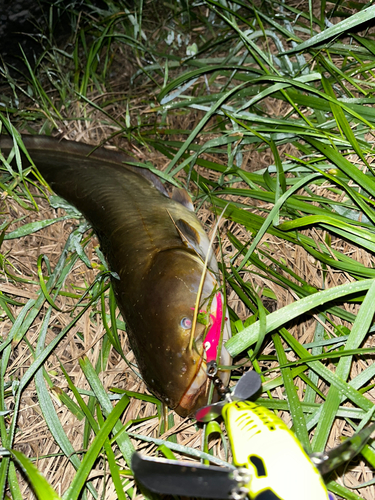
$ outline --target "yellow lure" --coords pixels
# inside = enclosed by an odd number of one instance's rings
[[[222,409],[222,413],[228,433],[233,455],[233,462],[238,467],[247,469],[250,479],[248,483],[243,485],[248,491],[250,500],[330,500],[334,497],[327,490],[320,474],[293,433],[288,428],[283,421],[271,411],[264,407],[248,401],[239,401],[226,404]]]

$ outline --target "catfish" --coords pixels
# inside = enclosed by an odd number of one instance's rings
[[[184,189],[175,189],[170,197],[159,178],[146,169],[126,165],[132,158],[121,153],[103,148],[95,149],[90,145],[44,136],[22,136],[23,141],[32,160],[52,190],[78,209],[93,227],[110,269],[117,277],[111,278],[118,307],[126,324],[126,330],[142,376],[149,390],[168,406],[182,416],[187,416],[206,403],[208,388],[207,363],[217,357],[217,349],[231,336],[227,310],[223,306],[223,298],[220,287],[218,266],[207,236],[195,213],[191,199]],[[198,290],[208,251],[208,265],[198,308],[208,319],[208,325],[197,322],[193,345],[189,344]],[[0,148],[7,155],[14,146],[12,137],[1,135]],[[231,365],[231,358],[223,346],[219,358],[219,367]],[[225,386],[229,380],[229,370],[219,370],[218,375]],[[222,323],[224,327],[222,334],[223,342],[219,343]]]

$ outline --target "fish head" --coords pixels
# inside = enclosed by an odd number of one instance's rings
[[[141,323],[138,327],[137,337],[140,331],[152,333],[152,337],[145,335],[142,344],[142,352],[138,352],[137,357],[143,377],[150,390],[171,408],[182,416],[190,415],[207,401],[207,381],[206,364],[208,357],[215,359],[220,336],[223,311],[223,301],[221,293],[217,291],[217,279],[210,271],[206,273],[199,309],[205,311],[205,317],[210,319],[208,326],[197,321],[192,348],[189,347],[196,301],[204,265],[200,258],[190,250],[170,249],[157,254],[143,279],[143,291],[141,305],[138,309],[141,316]],[[232,359],[223,347],[221,364],[229,365]],[[224,341],[229,338],[229,320],[226,320],[224,332]],[[226,385],[229,380],[229,370],[219,374]]]

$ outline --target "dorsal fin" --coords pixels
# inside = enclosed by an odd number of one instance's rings
[[[178,188],[174,187],[173,189],[171,198],[175,201],[181,204],[191,211],[194,212],[194,207],[191,198],[187,192],[184,188]]]
[[[196,229],[183,219],[178,219],[175,223],[177,228],[184,238],[198,254],[201,254],[201,251],[199,251],[200,240],[200,236]]]
[[[201,258],[204,263],[208,251],[210,252],[209,269],[216,273],[218,272],[218,266],[213,252],[206,234],[202,229],[202,234],[190,223],[183,219],[177,219],[176,221],[167,209],[168,214],[180,236],[181,240]],[[198,219],[197,222],[199,224]]]
[[[123,165],[128,169],[129,169],[145,178],[162,194],[167,197],[169,197],[169,195],[166,189],[158,176],[146,168],[143,168],[131,165]]]

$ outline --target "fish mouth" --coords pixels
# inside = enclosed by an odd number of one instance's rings
[[[198,371],[192,382],[184,394],[180,401],[178,406],[174,409],[179,415],[184,417],[190,415],[199,404],[200,399],[206,397],[207,387],[207,380],[208,382],[207,374],[205,368],[206,363],[200,358],[199,366]]]
[[[178,406],[174,409],[179,415],[184,417],[190,415],[202,406],[206,405],[207,401],[209,384],[210,380],[207,375],[207,363],[201,358],[197,374],[180,401]],[[219,370],[217,374],[225,387],[228,385],[230,376],[230,370]],[[217,401],[221,395],[215,390],[214,398],[213,402]],[[231,360],[227,351],[223,348],[225,350],[225,354],[228,358],[226,364],[230,364]],[[222,356],[220,361],[222,364]]]
[[[207,363],[217,357],[211,358],[212,355],[208,356],[208,351],[206,351],[203,356],[200,356],[196,373],[190,385],[184,394],[175,410],[180,416],[187,416],[191,414],[196,410],[207,403],[208,391],[210,380],[207,375]],[[211,325],[204,339],[208,338],[212,339],[213,329],[217,328],[217,322],[222,319],[217,317],[217,313],[222,314],[221,302],[222,300],[222,294],[219,292],[214,298],[211,305]],[[231,365],[231,357],[223,345],[221,350],[219,364],[225,366]],[[229,384],[230,370],[219,370],[217,374],[225,387]],[[231,334],[230,330],[229,319],[224,322],[223,337],[223,344],[230,338]],[[214,400],[217,400],[221,397],[215,389]],[[220,331],[217,331],[214,335],[220,335]],[[227,317],[229,311],[225,311]]]

